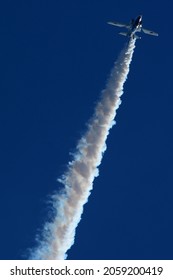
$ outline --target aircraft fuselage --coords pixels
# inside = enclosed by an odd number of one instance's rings
[[[141,31],[142,25],[142,16],[141,15],[139,16],[135,19],[132,20],[131,24],[131,28],[130,28],[132,33],[139,32]]]

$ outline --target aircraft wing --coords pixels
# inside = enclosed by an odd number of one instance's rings
[[[147,34],[149,35],[158,36],[158,33],[152,31],[142,28],[142,31]]]
[[[130,26],[131,25],[122,23],[118,22],[110,22],[112,21],[108,22],[107,23],[114,26],[123,27],[129,28]]]

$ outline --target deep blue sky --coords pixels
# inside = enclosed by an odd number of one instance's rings
[[[34,247],[36,234],[48,216],[49,207],[46,203],[49,195],[61,186],[56,180],[66,169],[66,165],[71,158],[69,153],[73,151],[77,142],[85,128],[85,124],[92,114],[97,101],[116,58],[126,42],[126,38],[118,35],[119,29],[105,24],[109,20],[118,20],[126,23],[133,17],[143,14],[143,26],[159,33],[159,38],[142,34],[142,40],[137,41],[130,72],[117,116],[117,125],[112,129],[107,142],[107,148],[100,170],[100,176],[94,181],[94,189],[85,207],[82,219],[77,229],[75,244],[68,253],[68,259],[173,259],[173,131],[172,52],[173,47],[172,30],[172,14],[173,4],[167,0],[161,2],[155,1],[148,2],[144,1],[86,0],[62,0],[25,0],[5,0],[0,5],[0,150],[0,219],[1,223],[0,240],[0,259],[26,259],[26,249]]]

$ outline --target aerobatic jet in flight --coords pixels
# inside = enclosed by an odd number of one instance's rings
[[[139,15],[136,19],[132,19],[129,24],[126,24],[118,22],[109,22],[107,23],[114,26],[123,27],[124,27],[128,29],[128,31],[126,32],[121,32],[118,34],[125,36],[127,36],[134,39],[140,39],[142,38],[138,36],[137,37],[136,32],[140,32],[142,31],[147,34],[149,35],[158,36],[158,33],[151,31],[142,27],[142,15]]]

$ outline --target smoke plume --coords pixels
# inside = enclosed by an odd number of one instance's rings
[[[135,39],[130,39],[130,40],[120,54],[112,70],[105,89],[102,92],[100,100],[96,106],[94,114],[88,123],[86,132],[78,142],[76,152],[72,161],[68,165],[68,170],[59,181],[65,186],[62,192],[53,195],[53,206],[56,212],[56,214],[52,222],[46,223],[43,232],[43,239],[39,242],[39,246],[34,251],[31,255],[31,259],[54,260],[52,259],[60,260],[65,259],[67,250],[73,245],[74,241],[76,228],[81,218],[84,204],[88,201],[88,198],[92,189],[94,179],[98,174],[98,167],[100,164],[104,153],[106,149],[106,141],[109,131],[114,124],[114,119],[116,115],[116,112],[121,102],[120,98],[123,93],[123,87],[127,77],[135,46]]]

